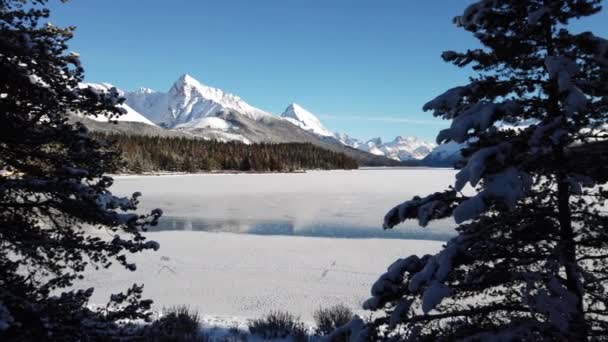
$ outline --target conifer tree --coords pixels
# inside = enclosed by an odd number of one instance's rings
[[[43,23],[49,15],[45,0],[0,0],[0,326],[0,340],[38,341],[49,340],[76,340],[109,339],[117,332],[115,322],[124,318],[135,319],[148,317],[151,300],[141,300],[142,286],[134,286],[126,292],[113,295],[108,306],[98,311],[86,309],[93,290],[67,290],[86,268],[107,267],[114,262],[132,271],[136,268],[127,258],[127,254],[158,248],[157,242],[145,240],[141,233],[148,224],[155,224],[161,213],[159,209],[147,215],[135,214],[139,193],[127,198],[116,197],[108,190],[113,181],[103,173],[115,167],[117,155],[104,144],[91,137],[85,127],[68,121],[68,113],[84,113],[114,117],[122,114],[116,89],[104,94],[79,86],[84,74],[77,54],[66,52],[68,40],[73,36],[73,27],[63,28]]]
[[[445,191],[409,200],[389,211],[385,218],[384,228],[389,229],[408,219],[415,219],[424,227],[432,220],[453,217],[458,224],[457,235],[436,255],[414,256],[396,260],[372,287],[372,296],[363,307],[385,313],[366,325],[358,318],[335,334],[349,333],[352,339],[428,341],[608,341],[608,217],[604,209],[608,203],[606,168],[580,162],[605,137],[608,118],[608,41],[589,32],[575,33],[568,30],[570,21],[600,12],[600,0],[482,0],[472,3],[455,21],[456,25],[472,33],[483,47],[461,53],[449,51],[442,55],[443,59],[460,67],[469,66],[478,73],[468,84],[447,91],[424,106],[436,116],[451,120],[451,126],[438,134],[437,143],[455,142],[469,145],[463,151],[464,161],[452,187]]]

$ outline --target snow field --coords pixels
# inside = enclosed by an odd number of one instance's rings
[[[441,248],[442,242],[409,240],[315,238],[283,236],[261,236],[241,234],[172,231],[147,234],[148,238],[160,242],[161,248],[156,252],[146,252],[129,258],[138,265],[133,273],[114,265],[108,270],[89,271],[83,281],[77,284],[77,288],[95,287],[92,303],[101,304],[107,302],[110,294],[125,289],[134,283],[145,284],[145,297],[154,299],[156,309],[185,304],[209,319],[216,316],[221,321],[231,320],[243,321],[239,318],[258,318],[274,309],[286,310],[300,316],[302,320],[310,322],[314,311],[319,308],[342,303],[360,312],[362,302],[369,297],[371,286],[390,264],[399,258],[415,254],[433,254]]]

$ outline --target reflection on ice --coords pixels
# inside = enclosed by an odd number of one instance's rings
[[[424,229],[418,228],[416,221],[409,221],[390,231],[383,231],[381,227],[382,220],[387,211],[396,205],[415,196],[445,190],[454,180],[454,170],[417,168],[365,169],[347,171],[339,170],[284,174],[214,174],[116,177],[113,194],[127,195],[137,191],[142,192],[140,211],[147,211],[161,207],[166,216],[157,230],[190,230],[261,234],[361,238],[366,237],[389,238],[445,239],[454,233],[454,223],[450,220],[434,222]]]
[[[249,220],[214,220],[198,218],[178,217],[163,217],[157,227],[151,227],[150,231],[193,231],[216,232],[225,232],[243,234],[268,235],[284,235],[318,237],[347,238],[385,238],[408,239],[440,240],[446,240],[454,234],[430,229],[410,228],[383,231],[380,227],[344,225],[331,222],[298,226],[292,221],[271,221]]]

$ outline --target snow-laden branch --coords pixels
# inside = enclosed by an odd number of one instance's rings
[[[450,216],[457,203],[461,202],[464,199],[457,197],[457,193],[452,190],[435,193],[423,198],[417,196],[412,199],[394,207],[385,215],[383,225],[384,229],[390,229],[408,219],[417,219],[420,226],[425,227],[431,220],[445,218]]]

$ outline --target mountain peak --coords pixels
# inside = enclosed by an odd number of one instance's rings
[[[189,98],[196,97],[206,100],[210,100],[222,104],[226,101],[231,102],[236,102],[241,101],[239,97],[235,95],[227,93],[220,89],[211,87],[203,84],[189,74],[183,74],[177,79],[169,92],[174,96],[185,96]]]
[[[195,82],[199,83],[198,82],[195,78],[188,74],[183,74],[178,78],[178,82],[187,83],[191,83]]]
[[[126,102],[139,111],[148,115],[152,121],[163,124],[169,127],[173,127],[207,117],[214,117],[226,111],[233,111],[255,120],[259,120],[265,117],[271,116],[271,114],[250,105],[236,95],[225,92],[218,88],[214,88],[203,84],[189,74],[182,74],[174,83],[168,92],[137,91],[128,93]]]
[[[180,89],[188,87],[195,88],[210,88],[208,87],[203,85],[196,79],[190,75],[188,74],[183,74],[174,82],[174,87]]]
[[[281,117],[302,128],[309,131],[322,136],[334,136],[334,134],[324,127],[316,116],[296,103],[291,102],[285,110],[281,115]]]
[[[302,111],[306,111],[303,107],[298,104],[294,102],[293,102],[289,104],[285,111],[286,112],[290,112],[288,111],[295,112]]]

